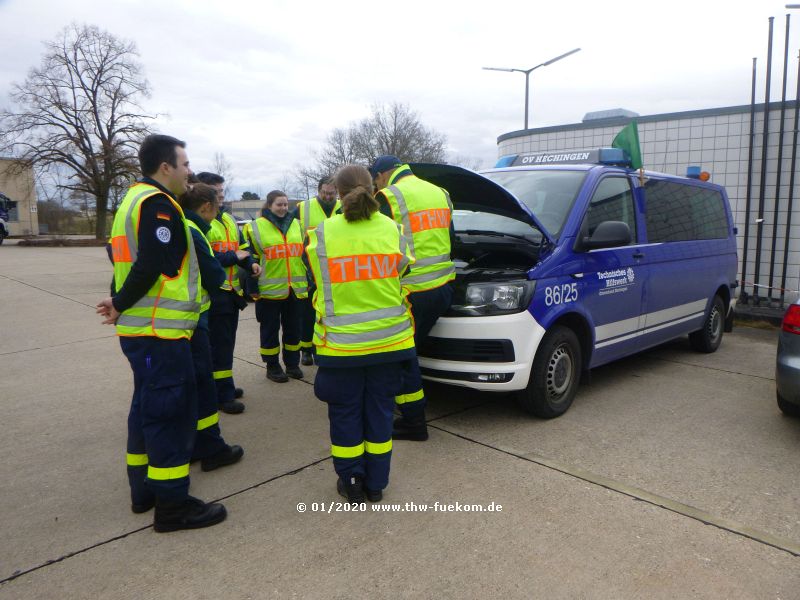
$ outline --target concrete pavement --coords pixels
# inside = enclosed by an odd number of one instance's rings
[[[151,530],[152,514],[131,514],[124,465],[125,423],[132,386],[130,372],[111,328],[102,326],[93,305],[106,294],[111,269],[102,248],[30,248],[0,247],[0,396],[7,426],[0,442],[3,509],[0,519],[0,598],[510,597],[515,598],[800,598],[800,421],[782,417],[775,406],[773,371],[776,334],[771,331],[738,328],[714,355],[693,354],[684,339],[595,371],[568,414],[549,422],[523,416],[511,399],[438,386],[430,389],[431,440],[427,443],[396,442],[385,512],[341,512],[329,452],[326,409],[313,395],[314,368],[306,368],[306,381],[267,382],[257,354],[258,334],[251,306],[242,315],[234,369],[237,383],[246,390],[244,415],[220,415],[225,438],[246,448],[242,463],[206,474],[192,469],[192,493],[204,499],[223,498],[230,514],[226,522],[210,529],[161,535]],[[466,512],[462,505],[502,505],[500,512]]]

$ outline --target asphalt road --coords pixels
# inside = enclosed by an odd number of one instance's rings
[[[237,384],[245,388],[246,413],[220,418],[226,440],[246,447],[243,462],[211,473],[192,472],[192,493],[205,499],[223,499],[230,512],[225,523],[205,530],[161,535],[151,531],[152,514],[131,514],[124,467],[125,421],[132,387],[130,372],[111,328],[101,326],[92,306],[106,293],[111,270],[103,248],[0,248],[0,400],[5,421],[0,445],[3,510],[0,516],[0,598],[504,597],[509,598],[800,598],[800,420],[784,417],[776,407],[774,381],[775,330],[740,327],[726,337],[715,355],[695,354],[685,338],[594,371],[567,415],[548,422],[525,416],[509,397],[429,385],[430,441],[395,443],[391,481],[380,510],[344,511],[338,498],[329,453],[326,409],[313,395],[314,368],[306,369],[306,380],[279,384],[267,381],[259,359],[257,326],[251,306],[242,315],[234,368]]]

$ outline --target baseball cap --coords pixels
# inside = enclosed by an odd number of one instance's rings
[[[377,158],[369,169],[370,174],[374,179],[380,173],[400,166],[404,163],[400,159],[392,155],[382,155]]]

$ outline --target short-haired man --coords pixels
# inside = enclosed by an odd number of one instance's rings
[[[440,316],[449,308],[452,296],[452,289],[449,282],[455,278],[455,269],[451,258],[452,204],[446,190],[416,177],[409,166],[391,154],[377,157],[370,170],[377,191],[376,196],[382,212],[403,226],[404,235],[409,239],[411,251],[417,260],[401,279],[402,286],[410,291],[409,299],[415,326],[415,345],[419,348]],[[404,376],[403,388],[396,401],[402,416],[394,421],[393,439],[424,441],[428,439],[425,417],[425,398],[418,361],[415,357]]]
[[[260,265],[256,264],[247,250],[248,244],[242,235],[234,218],[223,210],[224,194],[224,179],[219,173],[201,172],[196,175],[199,182],[209,185],[217,191],[218,211],[206,234],[215,256],[226,272],[226,278],[230,288],[228,292],[212,297],[209,318],[209,332],[212,351],[213,372],[217,393],[217,399],[220,410],[229,414],[237,414],[244,411],[246,405],[238,400],[244,395],[243,389],[235,387],[233,376],[233,360],[239,316],[239,311],[244,309],[247,305],[239,279],[238,267],[257,276],[260,272]]]
[[[138,150],[143,179],[131,186],[117,211],[112,228],[112,246],[115,294],[98,302],[97,313],[105,317],[104,324],[115,324],[121,347],[132,368],[134,379],[134,390],[128,421],[127,461],[133,513],[142,513],[155,506],[154,529],[160,532],[205,527],[221,522],[227,515],[222,504],[204,502],[189,496],[189,465],[197,423],[197,399],[190,341],[198,321],[202,294],[198,264],[190,232],[176,198],[186,190],[190,170],[184,142],[166,135],[149,135]]]
[[[304,240],[308,238],[308,232],[315,229],[320,223],[334,215],[341,207],[340,201],[337,197],[336,189],[330,176],[323,176],[318,183],[318,192],[316,196],[301,202],[296,207],[295,216],[300,222]],[[314,290],[314,282],[309,268],[308,272],[309,294],[308,299],[301,302],[301,335],[300,339],[301,355],[301,363],[306,366],[314,364],[311,352],[313,346],[312,342],[315,317],[315,313],[311,300]]]

